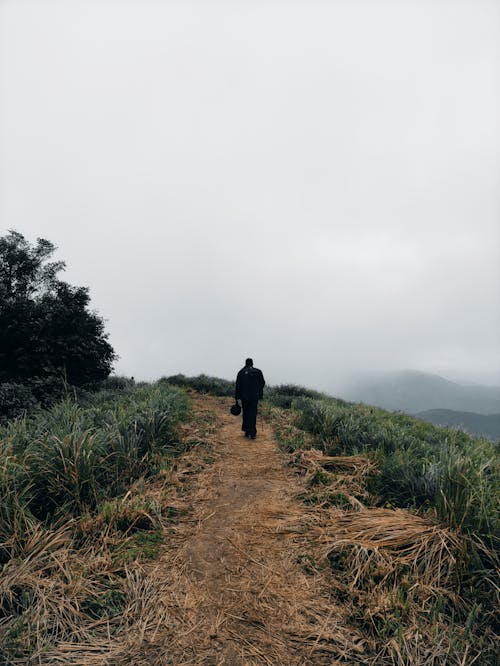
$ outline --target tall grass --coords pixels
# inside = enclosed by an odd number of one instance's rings
[[[265,388],[264,395],[265,400],[277,407],[288,409],[297,398],[304,397],[318,399],[322,397],[322,394],[314,390],[308,389],[302,386],[293,384],[280,384],[282,385],[268,386]]]
[[[27,526],[39,521],[57,521],[59,517],[76,516],[92,510],[103,500],[114,497],[125,491],[133,480],[153,472],[159,456],[169,450],[175,451],[174,428],[179,419],[186,415],[188,408],[187,398],[182,391],[166,384],[135,388],[110,395],[110,391],[99,393],[92,397],[86,406],[82,406],[69,397],[48,411],[42,411],[31,417],[20,418],[6,425],[0,432],[0,559],[4,560],[18,551]]]

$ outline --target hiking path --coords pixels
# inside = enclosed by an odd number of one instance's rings
[[[259,417],[257,440],[246,439],[241,430],[241,419],[229,415],[230,400],[193,394],[194,410],[199,419],[212,420],[211,463],[196,473],[191,466],[177,470],[178,477],[193,475],[181,497],[192,506],[185,521],[179,521],[151,575],[160,580],[162,591],[158,598],[159,624],[152,643],[151,663],[183,665],[203,664],[216,666],[318,664],[346,663],[342,658],[346,649],[352,651],[353,635],[342,623],[342,613],[330,597],[326,572],[319,571],[308,551],[309,543],[307,532],[313,526],[306,506],[296,498],[301,489],[300,478],[287,465],[287,458],[279,449],[270,426]]]

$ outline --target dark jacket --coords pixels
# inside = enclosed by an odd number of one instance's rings
[[[237,373],[235,397],[236,399],[256,401],[263,398],[263,389],[265,385],[263,374],[260,370],[251,366],[246,366]]]

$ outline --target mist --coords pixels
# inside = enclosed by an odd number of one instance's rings
[[[58,257],[67,261],[66,281],[89,287],[94,308],[105,318],[110,340],[119,356],[115,372],[149,380],[178,372],[232,377],[250,355],[271,384],[293,382],[337,393],[357,373],[415,368],[464,382],[500,383],[500,4],[492,1],[292,2],[101,2],[3,0],[0,4],[0,235],[13,228],[31,240],[44,236],[58,246]]]

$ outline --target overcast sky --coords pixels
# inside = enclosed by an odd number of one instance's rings
[[[67,264],[66,281],[89,287],[93,305],[106,320],[111,342],[120,357],[116,371],[147,380],[176,372],[232,377],[249,354],[271,383],[290,381],[339,392],[347,375],[366,370],[415,368],[461,379],[500,384],[500,0],[230,1],[0,0],[0,234],[13,227],[33,242],[39,235],[53,241]]]

